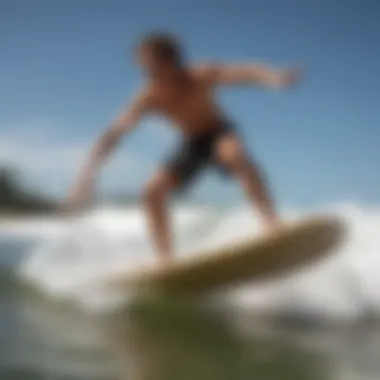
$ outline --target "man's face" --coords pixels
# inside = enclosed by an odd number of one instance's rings
[[[148,75],[156,77],[159,76],[165,76],[170,75],[173,71],[173,67],[162,59],[158,58],[151,49],[142,47],[138,52],[137,61],[138,59],[138,64]]]

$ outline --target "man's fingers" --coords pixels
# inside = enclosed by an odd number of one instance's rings
[[[303,70],[300,68],[296,68],[292,70],[292,76],[294,80],[298,81],[302,78],[303,74]]]
[[[294,69],[290,69],[286,72],[284,77],[286,86],[287,85],[294,85],[298,83],[301,79],[302,75],[302,71],[300,68],[296,68]]]

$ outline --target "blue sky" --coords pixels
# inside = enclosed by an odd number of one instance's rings
[[[380,88],[380,26],[378,22],[380,6],[376,0],[235,0],[201,1],[167,0],[111,1],[87,0],[45,1],[0,0],[0,163],[10,163],[20,167],[31,183],[60,196],[64,195],[90,145],[112,118],[131,97],[142,79],[132,60],[131,50],[137,37],[150,30],[163,29],[178,33],[185,42],[189,57],[195,60],[245,61],[250,60],[270,63],[280,68],[300,63],[305,69],[305,79],[297,89],[281,92],[253,89],[225,88],[220,91],[219,100],[236,123],[252,154],[262,162],[272,182],[276,196],[284,204],[317,204],[355,198],[367,203],[377,203],[380,199],[380,177],[378,166],[380,159],[380,115],[379,110]],[[139,191],[158,163],[175,143],[176,137],[168,127],[153,118],[143,122],[141,126],[122,146],[104,170],[99,186],[99,190]],[[204,175],[190,193],[196,197],[204,199],[235,200],[242,196],[236,185],[219,179],[214,172]]]

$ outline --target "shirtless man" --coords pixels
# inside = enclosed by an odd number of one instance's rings
[[[124,135],[131,131],[146,114],[151,113],[160,114],[172,120],[183,136],[183,140],[177,151],[165,162],[149,182],[144,191],[144,199],[150,229],[155,247],[161,259],[169,259],[172,255],[172,244],[166,209],[166,201],[173,192],[183,188],[208,164],[212,164],[221,171],[232,175],[243,188],[251,202],[256,204],[264,223],[269,228],[274,228],[279,221],[264,180],[257,165],[249,158],[233,126],[214,100],[214,91],[221,85],[256,85],[274,88],[283,88],[294,84],[299,79],[298,70],[277,70],[256,64],[218,64],[188,65],[183,58],[181,47],[176,39],[163,33],[154,33],[142,39],[136,53],[139,64],[148,76],[148,81],[129,106],[102,135],[93,148],[88,161],[81,172],[68,201],[68,207],[73,208],[81,207],[90,196],[94,186],[95,178],[99,168]]]

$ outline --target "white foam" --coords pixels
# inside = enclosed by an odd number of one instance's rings
[[[331,258],[311,268],[283,280],[258,286],[246,286],[231,293],[232,301],[240,306],[248,309],[257,308],[279,311],[286,310],[299,310],[313,314],[347,319],[355,318],[368,306],[378,309],[380,305],[380,254],[380,208],[370,208],[348,202],[314,209],[308,213],[328,212],[338,215],[346,221],[348,228],[347,238]],[[54,297],[67,297],[88,306],[98,307],[111,298],[92,284],[105,276],[122,271],[135,269],[140,265],[155,259],[150,246],[142,210],[135,207],[125,211],[106,208],[94,211],[79,223],[70,225],[57,222],[55,227],[59,234],[49,234],[49,225],[44,232],[40,221],[36,230],[46,237],[39,248],[32,253],[20,268],[20,275],[32,280],[40,289]],[[185,254],[201,246],[212,246],[219,245],[252,233],[260,233],[260,224],[253,214],[245,208],[230,210],[221,215],[204,208],[179,207],[175,209],[174,223],[179,250]],[[289,210],[285,214],[288,219],[294,219],[307,214]],[[30,231],[29,226],[23,225],[19,231]]]
[[[5,236],[15,238],[29,237],[32,238],[39,238],[54,235],[58,235],[62,232],[65,225],[66,225],[65,221],[57,218],[45,217],[35,217],[21,220],[6,218],[0,220],[0,236]]]
[[[141,209],[135,207],[129,210],[123,211],[112,209],[103,209],[97,210],[76,222],[62,224],[60,233],[53,236],[48,234],[39,245],[22,264],[18,273],[24,278],[32,282],[45,293],[55,297],[82,298],[81,302],[86,302],[91,298],[91,304],[97,295],[92,294],[88,286],[103,278],[117,273],[135,270],[138,266],[153,261],[157,257],[153,255],[145,223],[145,218]],[[186,241],[186,235],[205,224],[209,210],[202,208],[195,210],[187,208],[175,209],[173,223],[176,229],[176,237],[180,243]]]

